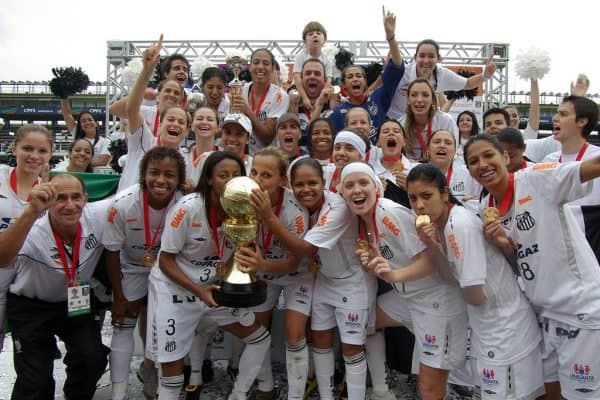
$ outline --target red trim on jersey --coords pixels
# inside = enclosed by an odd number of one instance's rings
[[[157,134],[160,123],[160,114],[158,109],[158,107],[156,111],[155,118],[152,133],[154,137],[157,137]]]
[[[330,184],[329,190],[334,193],[337,193],[336,182],[339,178],[340,172],[340,168],[336,167],[336,168],[334,171]]]
[[[577,153],[575,161],[581,161],[581,160],[589,145],[589,143],[587,142],[585,142]],[[562,153],[558,161],[560,163],[562,163]]]
[[[18,183],[16,171],[15,167],[11,172],[9,177],[10,185],[11,188],[17,197],[18,197]],[[38,179],[36,178],[32,186],[33,187],[38,184]],[[27,201],[31,200],[30,199],[30,196],[28,196]]]
[[[505,193],[502,201],[498,208],[501,216],[505,215],[508,210],[512,204],[513,200],[515,187],[514,182],[514,174],[510,172],[508,186]],[[495,203],[494,197],[490,193],[488,204],[489,207],[493,207]]]

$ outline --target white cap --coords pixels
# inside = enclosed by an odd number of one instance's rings
[[[235,123],[241,126],[248,134],[252,134],[252,124],[249,118],[243,114],[237,113],[227,114],[223,121],[222,127],[224,127],[228,124]]]

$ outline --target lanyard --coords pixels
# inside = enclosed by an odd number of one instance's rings
[[[498,208],[499,208],[499,212],[501,216],[505,215],[508,210],[511,206],[514,195],[514,174],[510,173],[509,176],[509,180],[508,187],[506,191],[503,199],[501,203]],[[488,204],[489,207],[493,207],[495,202],[494,198],[490,193]]]
[[[256,108],[255,105],[254,98],[252,94],[254,86],[253,85],[251,86],[249,91],[250,107],[252,112],[258,117],[259,112],[268,93],[270,88],[270,83],[267,85],[263,94],[259,101],[258,105]]]
[[[431,121],[428,121],[427,126],[427,141],[425,142],[422,136],[422,131],[415,127],[416,135],[420,145],[422,154],[422,158],[426,153],[426,148],[427,150],[426,144],[430,142],[429,141],[431,137],[432,131],[432,126]]]
[[[11,171],[10,176],[10,186],[14,193],[18,196],[18,183],[17,179],[16,168]],[[32,187],[39,183],[37,177],[32,186]],[[27,201],[29,201],[29,197],[28,196]]]
[[[77,268],[79,259],[80,245],[82,233],[81,224],[78,224],[74,241],[73,246],[73,251],[71,259],[72,261],[71,265],[69,266],[65,249],[64,243],[62,239],[54,229],[52,226],[52,232],[54,236],[58,252],[62,263],[66,278],[69,283],[73,283],[75,281],[76,273]]]
[[[578,152],[576,156],[576,160],[574,161],[581,161],[581,160],[589,145],[588,141],[587,143],[586,141],[582,146]],[[562,153],[561,156],[559,158],[559,163],[563,162],[562,161]]]
[[[273,235],[273,231],[269,230],[265,238],[264,225],[261,225],[261,234],[263,249],[264,252],[267,252],[269,249],[272,241]],[[283,187],[280,187],[278,200],[277,204],[275,208],[275,217],[279,217],[282,208],[284,193]]]
[[[167,204],[162,214],[159,226],[158,226],[153,235],[152,240],[150,240],[150,222],[149,213],[148,194],[145,189],[143,192],[143,211],[144,223],[145,243],[147,250],[151,250],[154,246],[156,242],[158,237],[158,233],[161,232],[164,222],[169,203],[170,203],[173,196],[173,192],[171,195]]]
[[[220,245],[219,242],[219,237],[217,229],[217,218],[216,211],[215,207],[211,207],[209,214],[209,223],[211,230],[211,234],[215,243],[217,251],[217,256],[222,259],[225,240],[224,239]]]

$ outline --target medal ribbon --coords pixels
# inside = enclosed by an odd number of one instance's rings
[[[253,94],[252,96],[254,86],[253,85],[251,86],[249,91],[250,107],[252,112],[258,117],[258,115],[265,99],[269,91],[270,87],[270,82],[266,87],[264,92],[261,98],[260,99],[257,107],[255,107],[255,104]]]
[[[157,138],[157,134],[160,123],[160,113],[157,107],[154,123],[153,128],[153,136]]]
[[[337,181],[339,178],[340,172],[340,168],[336,167],[335,171],[334,171],[330,185],[329,190],[334,193],[337,193],[337,189],[336,187],[338,182]]]
[[[16,168],[15,168],[11,171],[9,181],[10,179],[10,186],[14,193],[18,196],[18,183],[17,179]],[[32,187],[38,184],[38,179],[36,178],[32,186]],[[31,200],[28,196],[27,201]]]
[[[75,280],[78,263],[80,249],[80,245],[82,233],[81,224],[78,224],[73,244],[73,252],[71,258],[72,262],[70,266],[69,265],[66,252],[64,243],[62,239],[59,235],[51,225],[52,231],[63,267],[67,281],[71,284],[76,281]]]
[[[273,231],[269,230],[265,239],[264,229],[264,225],[261,225],[261,235],[263,247],[263,251],[266,252],[269,250],[272,241],[273,235]],[[277,204],[275,208],[275,213],[276,217],[279,217],[282,208],[284,193],[283,187],[280,187],[278,200]]]
[[[501,203],[498,208],[501,216],[505,215],[512,203],[514,195],[514,174],[509,174],[509,179],[508,188],[507,188],[503,199]],[[490,193],[488,204],[489,207],[494,207],[495,199]]]
[[[167,204],[164,209],[159,225],[155,231],[151,241],[150,234],[150,224],[149,211],[148,194],[145,189],[143,192],[143,211],[145,240],[145,244],[148,252],[151,252],[157,240],[159,232],[161,232],[163,227],[166,214],[168,209],[168,205],[173,197],[173,192],[171,195]]]
[[[415,127],[416,135],[420,145],[422,153],[421,157],[424,157],[426,153],[427,149],[426,144],[429,143],[431,137],[432,131],[432,126],[431,121],[428,121],[427,126],[427,138],[426,136],[427,141],[425,142],[422,136],[423,132],[419,130],[419,129]]]
[[[225,239],[219,245],[219,237],[217,229],[217,218],[216,211],[215,207],[211,207],[209,213],[209,223],[211,230],[211,234],[217,250],[217,255],[221,261],[223,254]]]
[[[359,241],[364,241],[368,243],[370,249],[373,247],[373,244],[369,242],[367,234],[367,228],[366,224],[363,219],[359,217]],[[375,240],[375,244],[378,242],[379,236],[376,219],[376,210],[379,198],[378,193],[376,196],[376,201],[375,205],[371,214],[371,218],[374,232],[373,232]]]
[[[581,160],[589,145],[588,141],[587,143],[586,141],[582,146],[578,152],[576,156],[576,160],[574,161],[581,161]],[[562,153],[558,161],[560,164],[562,161]]]

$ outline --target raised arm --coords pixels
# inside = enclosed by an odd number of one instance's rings
[[[467,90],[474,89],[484,82],[483,81],[491,78],[496,70],[496,66],[493,60],[493,55],[490,55],[486,61],[483,73],[469,77],[466,82],[464,89]]]
[[[72,114],[72,112],[69,101],[68,99],[61,99],[60,103],[60,107],[61,113],[66,124],[67,128],[70,134],[76,127],[76,122]]]
[[[582,162],[580,168],[580,178],[582,182],[586,182],[593,179],[600,177],[600,156]]]
[[[530,78],[530,99],[529,120],[529,124],[532,129],[537,132],[539,129],[540,114],[539,87],[538,80],[534,78]]]
[[[383,24],[386,36],[386,39],[389,45],[390,54],[392,62],[396,65],[401,65],[403,61],[399,48],[398,44],[395,37],[396,23],[396,16],[388,10],[386,13],[385,6],[382,6],[383,18]]]
[[[136,132],[141,127],[144,122],[144,120],[140,112],[140,110],[143,100],[146,87],[151,78],[155,68],[160,60],[160,52],[163,40],[163,35],[161,34],[158,42],[153,46],[145,50],[143,54],[143,68],[134,85],[127,99],[126,108],[126,113],[129,121],[130,131],[132,133]]]

